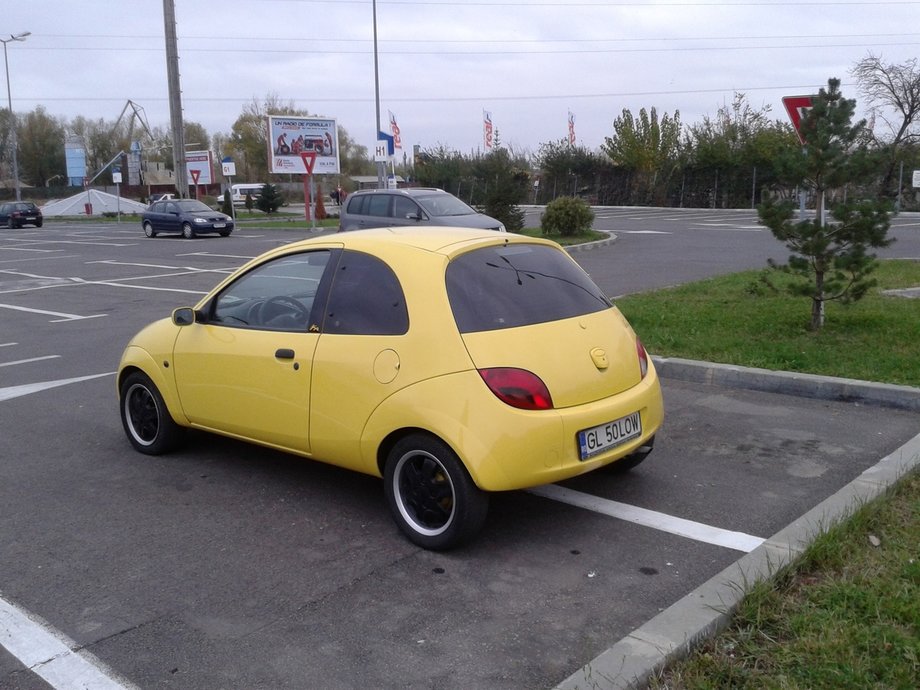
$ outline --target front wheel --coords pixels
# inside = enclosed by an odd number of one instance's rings
[[[133,447],[139,452],[150,455],[159,455],[170,451],[177,447],[185,431],[172,419],[161,394],[149,377],[138,370],[126,377],[120,388],[120,409],[123,426],[127,436]]]
[[[195,234],[193,228],[191,224],[187,222],[182,224],[182,234],[185,239],[190,239],[194,238]]]
[[[458,545],[474,536],[482,528],[488,509],[488,495],[477,487],[456,454],[440,439],[420,434],[413,434],[398,441],[388,455],[384,473],[386,497],[394,519],[401,530],[416,545],[432,550],[445,550]]]

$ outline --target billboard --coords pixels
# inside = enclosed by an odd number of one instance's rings
[[[186,163],[187,185],[210,185],[213,181],[211,155],[211,151],[186,151]],[[192,171],[198,171],[198,178],[196,183]]]
[[[312,151],[317,154],[312,174],[340,174],[338,141],[336,119],[286,116],[268,116],[269,172],[274,173],[308,174],[301,156],[301,152]]]

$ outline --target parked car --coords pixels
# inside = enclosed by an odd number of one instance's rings
[[[188,199],[169,199],[152,203],[142,214],[142,225],[145,235],[152,238],[161,233],[178,233],[189,240],[199,234],[216,233],[224,237],[230,235],[234,227],[233,219],[224,213],[214,210],[198,200]]]
[[[172,193],[155,193],[151,195],[149,201],[151,204],[158,201],[162,201],[175,199],[176,195]]]
[[[403,189],[383,189],[361,190],[350,195],[340,214],[339,231],[349,231],[367,228],[416,225],[446,226],[479,228],[505,232],[505,226],[499,221],[477,211],[453,195],[440,189],[430,188],[407,188]]]
[[[519,489],[561,480],[605,467],[628,469],[643,461],[663,420],[662,395],[654,366],[626,319],[567,253],[551,241],[473,229],[415,227],[382,229],[307,239],[271,250],[236,271],[193,307],[180,308],[136,334],[123,352],[117,376],[120,415],[129,442],[141,453],[157,455],[177,447],[186,428],[213,432],[384,478],[384,492],[395,522],[410,540],[427,549],[447,549],[473,536],[485,521],[489,492]]]
[[[25,225],[33,225],[36,227],[42,227],[43,223],[43,215],[41,210],[32,202],[25,202],[17,201],[0,204],[0,225],[5,225],[10,228],[19,228]]]

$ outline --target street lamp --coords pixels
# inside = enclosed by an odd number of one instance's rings
[[[18,165],[16,126],[15,119],[12,108],[10,84],[7,51],[7,43],[14,41],[24,41],[27,36],[32,34],[29,32],[23,32],[16,35],[12,35],[7,39],[0,39],[3,44],[5,68],[11,129],[12,156],[15,185],[16,200],[21,202],[21,194]]]

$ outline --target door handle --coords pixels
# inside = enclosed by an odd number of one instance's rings
[[[275,353],[275,357],[279,359],[294,359],[295,353],[293,349],[285,348],[279,348]]]

